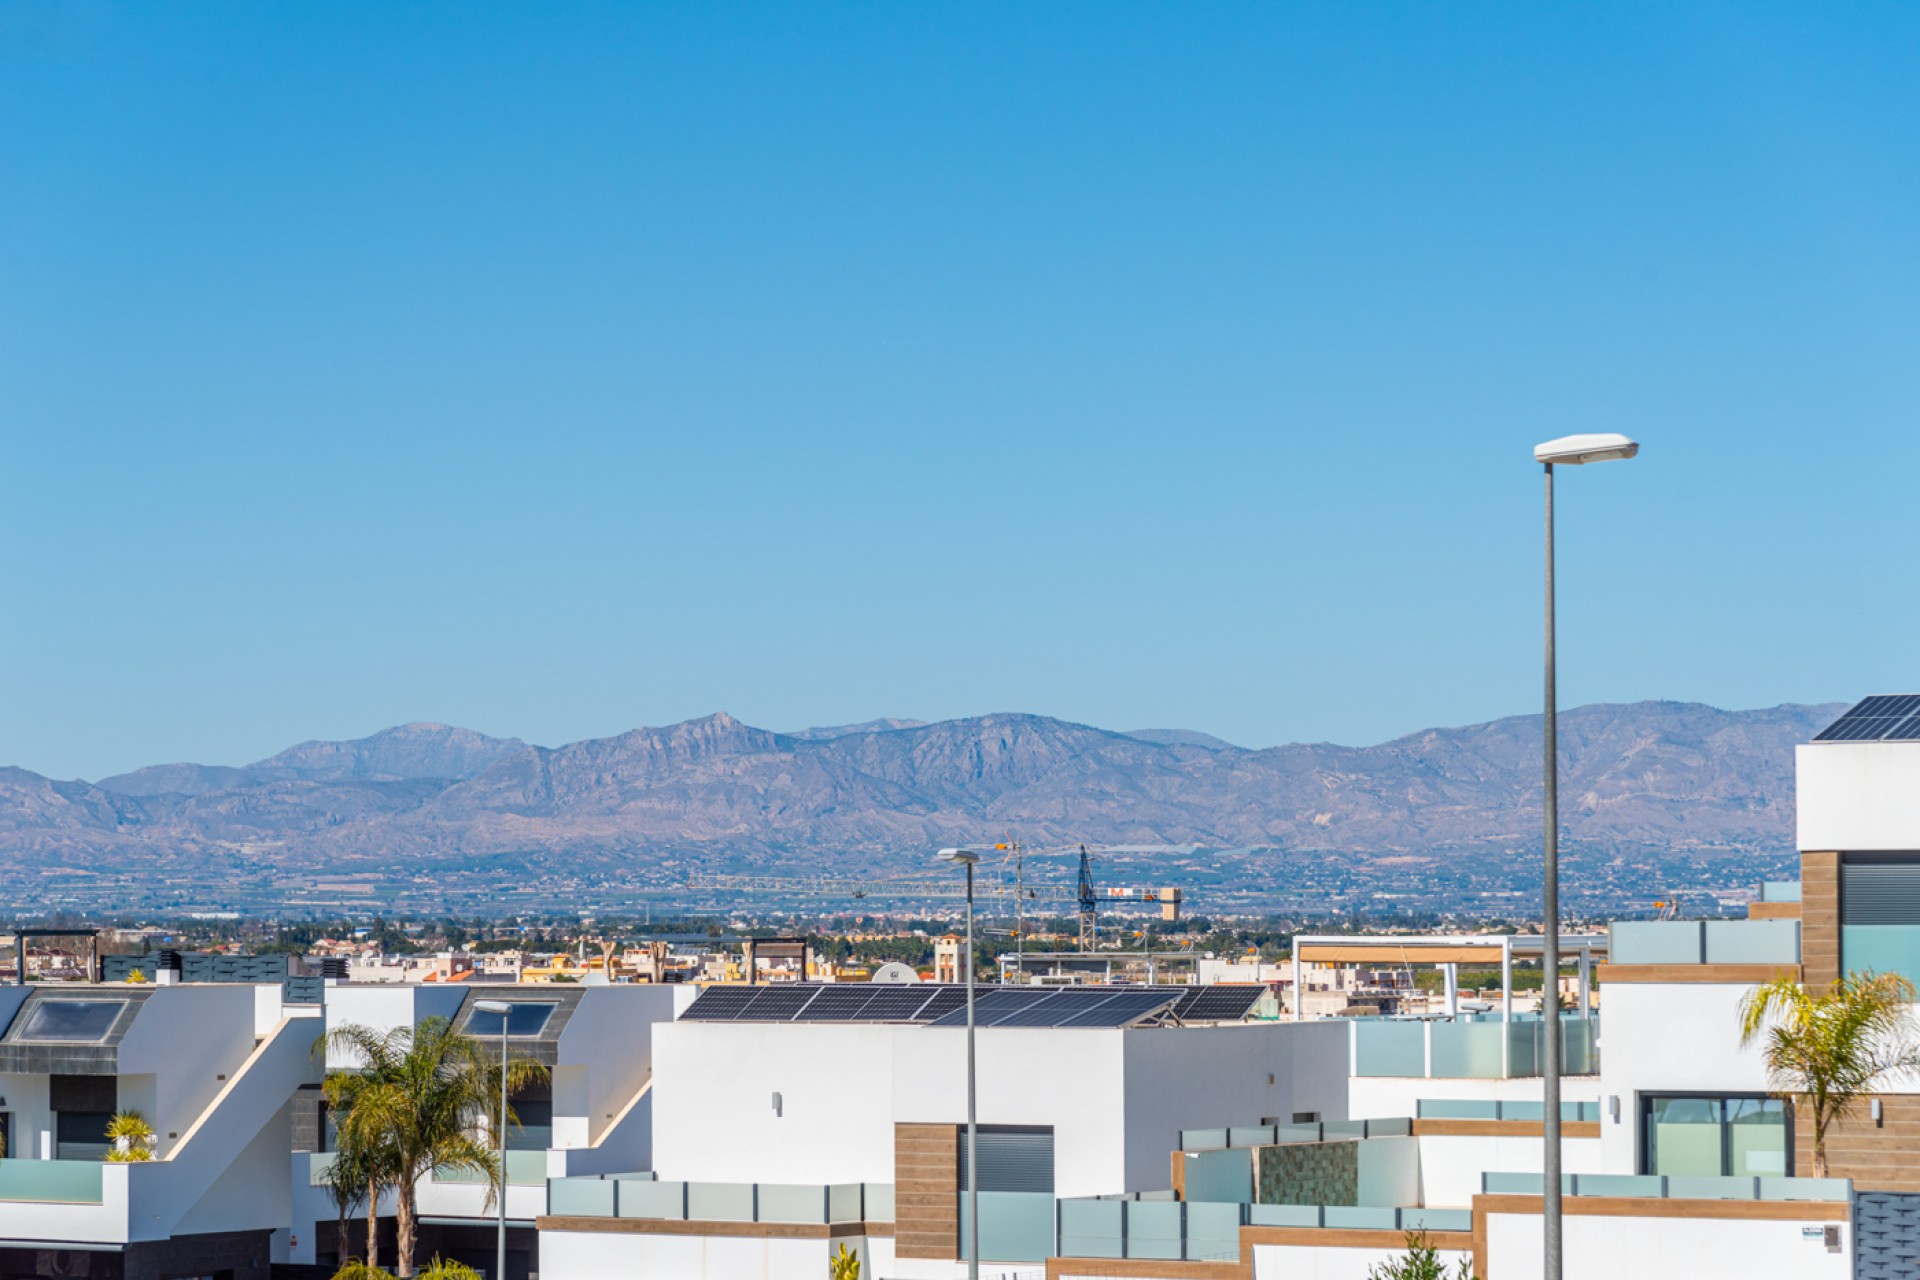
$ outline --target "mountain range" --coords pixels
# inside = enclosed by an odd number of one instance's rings
[[[93,782],[53,780],[19,768],[0,769],[0,869],[18,875],[52,867],[87,875],[134,866],[280,878],[402,867],[417,875],[564,865],[626,875],[657,865],[873,872],[918,864],[937,845],[1011,835],[1033,846],[1075,841],[1269,849],[1280,859],[1323,853],[1363,858],[1511,848],[1538,840],[1540,720],[1532,716],[1421,732],[1369,747],[1303,743],[1253,750],[1185,730],[1109,731],[1032,714],[996,714],[932,724],[896,719],[781,734],[720,715],[549,748],[444,725],[411,723],[348,742],[306,742],[248,766],[162,764]],[[1571,845],[1778,856],[1793,848],[1793,744],[1806,741],[1844,708],[1835,703],[1732,712],[1686,702],[1585,705],[1561,714],[1562,806]]]

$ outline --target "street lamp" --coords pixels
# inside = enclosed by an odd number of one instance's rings
[[[975,868],[981,857],[976,851],[963,848],[949,848],[940,850],[939,858],[964,865],[966,875],[966,930],[964,958],[966,1004],[967,1158],[968,1280],[979,1280],[979,1242],[975,1027],[974,992],[973,892]]]
[[[498,1124],[499,1176],[497,1195],[497,1270],[495,1280],[505,1280],[506,1270],[507,1121],[508,1093],[508,1019],[511,1009],[510,1002],[495,1000],[480,1000],[475,1002],[474,1011],[499,1016],[500,1022],[501,1088]]]
[[[1638,452],[1638,443],[1620,434],[1600,433],[1566,436],[1536,446],[1533,458],[1544,466],[1545,481],[1544,806],[1542,1015],[1545,1025],[1543,1075],[1544,1160],[1543,1191],[1544,1280],[1560,1280],[1562,1275],[1561,1094],[1562,1033],[1558,1007],[1559,942],[1558,907],[1557,710],[1555,639],[1554,467],[1633,458]]]

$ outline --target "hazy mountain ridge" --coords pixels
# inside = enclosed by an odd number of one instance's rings
[[[161,765],[95,783],[54,781],[18,768],[0,770],[0,860],[111,866],[137,855],[186,866],[240,849],[287,874],[312,866],[417,864],[457,871],[467,859],[561,855],[589,864],[631,868],[671,853],[744,863],[885,868],[939,843],[1010,833],[1034,845],[1080,840],[1335,851],[1361,855],[1510,846],[1538,835],[1540,738],[1537,716],[1425,731],[1367,748],[1301,743],[1254,751],[1179,733],[1164,742],[1033,715],[998,714],[932,724],[886,721],[785,735],[720,715],[547,749],[440,725],[406,725],[348,743],[307,742],[248,767]],[[1730,712],[1696,704],[1652,702],[1577,708],[1562,714],[1563,810],[1574,841],[1776,853],[1792,845],[1792,751],[1843,709],[1838,704]]]

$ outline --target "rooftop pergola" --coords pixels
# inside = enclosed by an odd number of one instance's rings
[[[1458,968],[1462,965],[1501,965],[1502,1020],[1512,1018],[1512,971],[1515,958],[1539,960],[1545,948],[1541,935],[1418,935],[1402,936],[1302,935],[1293,939],[1293,1020],[1302,1020],[1302,963],[1383,967],[1438,966],[1444,971],[1447,1015],[1458,1015]],[[1560,935],[1559,950],[1561,961],[1574,960],[1579,980],[1579,1008],[1584,1012],[1589,1006],[1591,967],[1597,954],[1603,960],[1608,954],[1608,935],[1602,934]]]

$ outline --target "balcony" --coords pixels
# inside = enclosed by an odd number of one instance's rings
[[[587,1217],[728,1223],[834,1224],[893,1221],[893,1184],[863,1183],[835,1184],[775,1184],[660,1181],[649,1173],[555,1178],[548,1181],[548,1213],[557,1217]]]
[[[1793,967],[1800,965],[1800,921],[1793,919],[1617,922],[1610,926],[1610,959],[1614,966],[1661,966],[1730,965]]]
[[[1352,1046],[1351,1075],[1367,1077],[1390,1077],[1490,1079],[1540,1076],[1547,1023],[1536,1017],[1517,1017],[1511,1021],[1464,1016],[1449,1020],[1354,1019],[1351,1023]],[[1562,1075],[1586,1075],[1598,1072],[1598,1018],[1561,1015]]]

